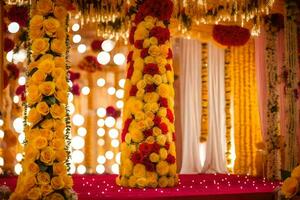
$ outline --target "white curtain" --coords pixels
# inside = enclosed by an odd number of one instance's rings
[[[181,173],[201,173],[201,168],[199,152],[200,125],[201,101],[201,73],[201,44],[199,41],[180,38],[176,40],[175,49],[177,55],[179,55],[180,77],[180,95],[181,115],[180,113],[182,132],[182,164]]]
[[[208,138],[206,148],[206,157],[202,172],[207,173],[227,173],[226,167],[225,152],[226,148],[225,127],[226,129],[225,120],[225,91],[224,86],[225,82],[224,77],[224,49],[219,48],[209,42],[208,47],[208,93],[209,111],[208,113],[209,117],[209,121]]]

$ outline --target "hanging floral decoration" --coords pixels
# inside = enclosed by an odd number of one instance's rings
[[[25,154],[22,163],[23,172],[19,175],[15,192],[12,194],[10,199],[77,199],[76,195],[72,189],[73,181],[71,176],[67,174],[69,166],[70,124],[69,114],[67,108],[69,87],[67,82],[69,65],[67,65],[68,41],[68,37],[66,33],[68,24],[67,11],[59,0],[54,1],[50,0],[38,0],[31,6],[31,15],[29,25],[30,60],[27,70],[26,97],[25,118]],[[26,110],[29,106],[30,111]]]
[[[108,106],[106,109],[106,115],[107,117],[110,116],[116,119],[120,117],[121,113],[121,111],[117,109],[113,106]]]
[[[102,66],[98,61],[96,57],[91,55],[87,55],[89,56],[86,56],[79,62],[78,67],[83,70],[91,73],[98,71],[101,71],[102,70]]]
[[[70,76],[70,80],[72,83],[72,85],[71,90],[70,90],[73,95],[80,96],[80,86],[78,82],[76,81],[80,79],[80,73],[78,72],[69,71]]]
[[[276,39],[277,33],[279,29],[277,26],[273,26],[272,17],[267,16],[265,20],[266,24],[266,44],[265,51],[266,55],[265,60],[267,68],[267,107],[268,105],[267,112],[267,133],[266,144],[268,156],[267,159],[267,178],[272,179],[280,179],[281,177],[280,171],[281,167],[280,154],[280,147],[279,116],[279,103],[278,86],[277,88],[279,82],[278,77],[278,69],[276,57],[277,57],[276,52]]]
[[[287,178],[284,180],[282,185],[279,191],[279,195],[281,199],[290,199],[296,195],[299,194],[300,174],[300,167],[298,164],[298,166],[294,168],[291,172],[291,176]]]
[[[91,49],[96,52],[102,51],[102,47],[101,46],[104,40],[93,40],[91,44]]]
[[[202,92],[201,97],[202,98],[201,105],[202,109],[201,110],[201,131],[200,142],[206,142],[208,137],[208,92],[208,47],[207,43],[202,43],[201,54],[202,65],[201,70],[201,76],[202,80],[201,88]]]
[[[222,45],[227,46],[242,46],[246,44],[250,37],[250,33],[248,29],[237,26],[232,26],[218,25],[214,25],[212,35],[214,40]]]
[[[178,183],[178,178],[176,172],[176,163],[174,115],[174,74],[172,66],[172,52],[170,48],[170,33],[168,27],[173,8],[173,4],[171,0],[159,1],[161,0],[146,0],[144,1],[138,1],[135,7],[130,9],[136,12],[132,17],[133,19],[129,37],[130,44],[130,50],[127,58],[128,64],[125,87],[125,95],[124,99],[125,103],[123,117],[123,128],[121,136],[122,141],[121,148],[121,163],[120,174],[117,180],[117,184],[127,187],[172,187]]]

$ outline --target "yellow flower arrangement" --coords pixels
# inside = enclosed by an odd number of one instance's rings
[[[290,177],[286,179],[285,179],[281,188],[282,193],[283,193],[286,198],[290,198],[294,196],[298,191],[299,184],[296,178]]]

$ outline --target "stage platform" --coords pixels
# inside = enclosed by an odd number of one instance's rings
[[[74,190],[79,194],[79,200],[127,200],[131,199],[138,200],[199,200],[270,200],[274,199],[275,195],[274,189],[281,184],[278,182],[269,182],[264,179],[256,178],[248,176],[243,176],[223,174],[197,174],[193,175],[189,174],[190,175],[180,175],[180,183],[176,188],[152,189],[149,188],[145,189],[133,189],[120,187],[115,184],[116,175],[73,175],[74,183]],[[16,184],[16,177],[0,177],[0,185],[7,185],[13,190]]]

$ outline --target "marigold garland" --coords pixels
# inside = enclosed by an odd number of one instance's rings
[[[205,142],[207,141],[208,133],[208,47],[207,43],[202,43],[201,55],[202,63],[201,73],[202,83],[201,87],[202,91],[202,99],[201,103],[202,107],[201,114],[201,133],[200,142]]]
[[[255,147],[256,143],[261,141],[261,133],[258,116],[257,95],[255,72],[254,49],[254,41],[250,40],[244,47],[230,47],[231,55],[230,61],[233,66],[232,76],[233,92],[233,104],[234,112],[233,116],[234,120],[234,137],[236,160],[235,158],[234,172],[238,174],[249,174],[256,175],[255,161],[256,151]]]
[[[129,38],[131,44],[129,53],[127,58],[128,64],[127,74],[125,86],[125,102],[123,118],[123,125],[121,151],[121,162],[120,175],[117,179],[117,184],[127,187],[174,187],[178,182],[178,178],[176,172],[176,163],[174,115],[174,72],[172,66],[172,52],[170,48],[170,35],[168,24],[173,8],[173,3],[169,0],[162,1],[158,0],[146,0],[137,5],[137,12],[133,20]]]
[[[68,67],[66,61],[68,50],[68,38],[66,33],[67,25],[67,17],[68,13],[61,3],[61,1],[40,0],[32,5],[29,27],[30,47],[30,63],[27,70],[26,99],[26,103],[30,109],[29,113],[25,117],[25,133],[26,137],[25,156],[22,162],[23,170],[18,179],[17,187],[10,199],[77,199],[76,195],[72,189],[73,182],[72,177],[67,174],[70,126],[69,125],[69,117],[67,107],[67,96],[69,88],[67,81],[68,71]],[[25,108],[25,114],[27,114],[27,108]]]

